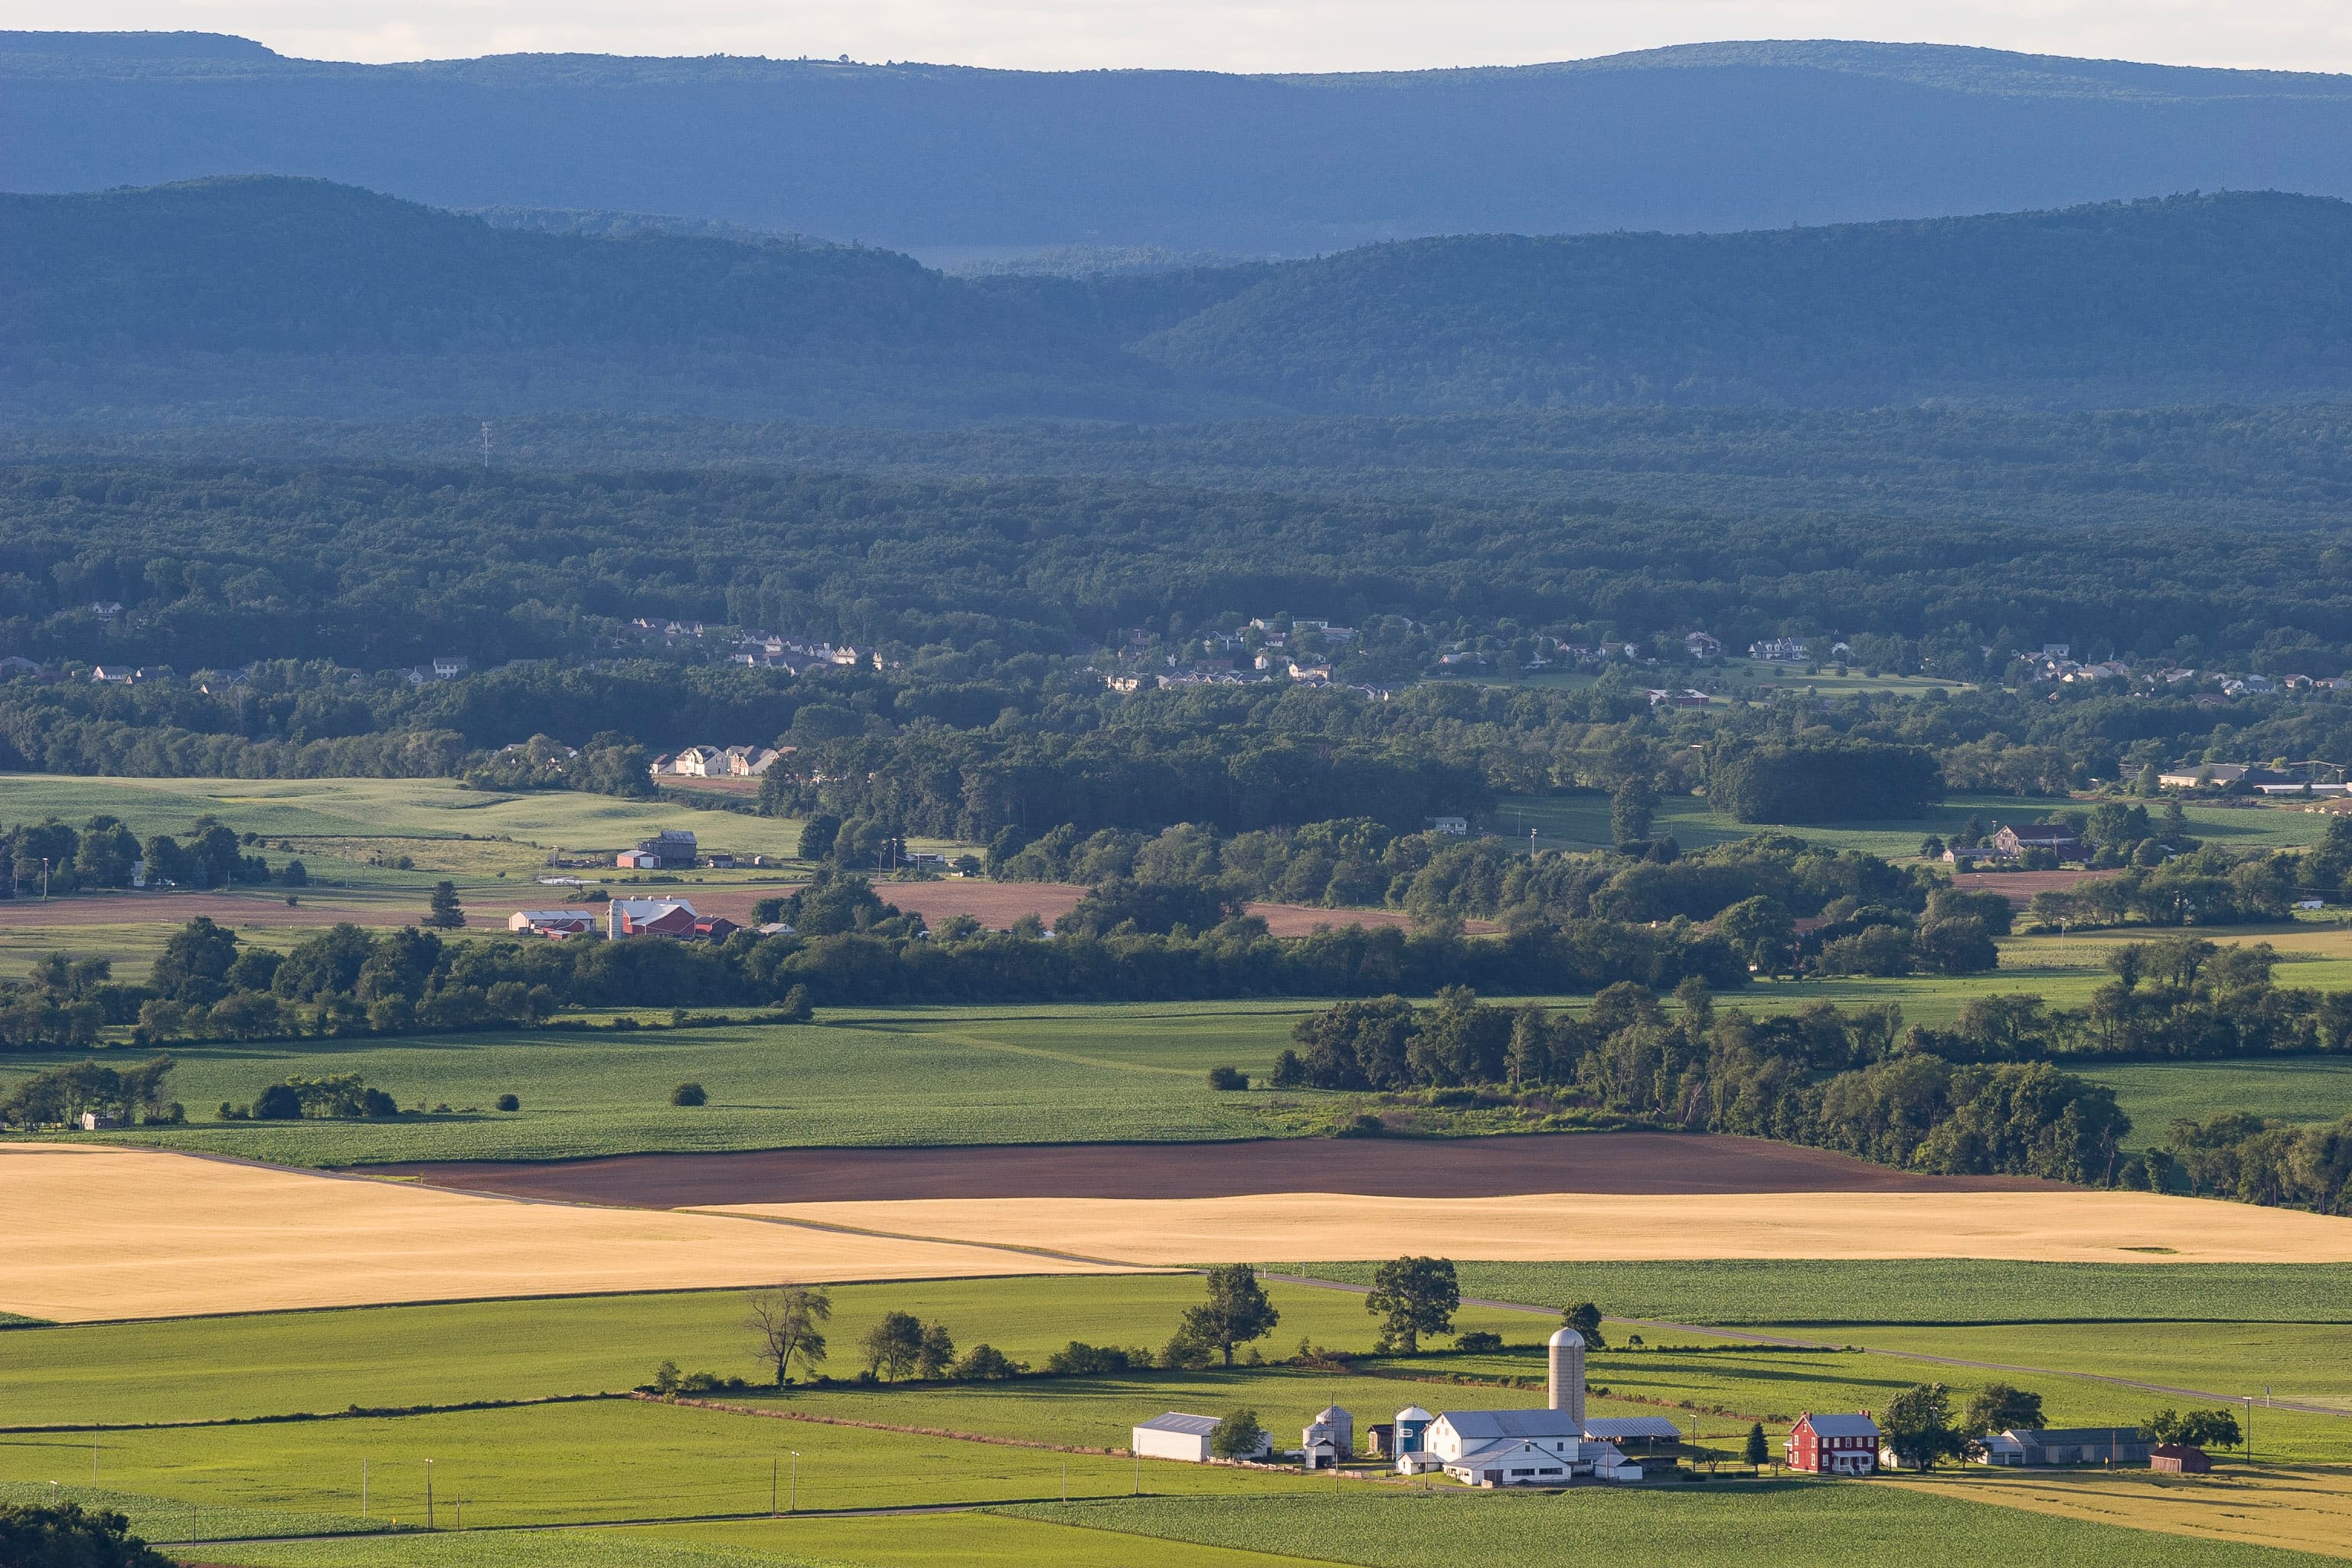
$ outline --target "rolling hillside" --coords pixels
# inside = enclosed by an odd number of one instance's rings
[[[982,292],[885,250],[644,235],[607,239],[518,232],[348,187],[305,180],[235,179],[88,196],[0,196],[0,366],[7,401],[31,417],[204,413],[520,412],[583,408],[819,418],[957,418],[1012,414],[1153,417],[1205,405],[1170,398],[1157,368],[1023,300]]]
[[[950,278],[880,249],[637,232],[615,237],[520,231],[321,181],[247,178],[89,195],[0,197],[0,406],[26,424],[119,425],[226,417],[500,417],[581,411],[892,426],[1048,417],[1157,422],[1343,413],[1404,414],[1669,405],[1842,408],[1962,404],[2053,408],[2275,403],[2352,394],[2352,204],[2269,194],[2188,197],[2046,213],[1715,236],[1467,237],[1372,247],[1318,260],[1096,278]]]
[[[1882,405],[1950,399],[2083,406],[2265,401],[2352,390],[2352,204],[2307,197],[2250,195],[2179,198],[2045,213],[1714,236],[1470,237],[1370,247],[1290,268],[1152,336],[1142,351],[1186,378],[1326,411],[1444,411],[1588,405]]]
[[[1815,42],[1709,44],[1545,66],[1370,74],[1242,76],[1157,70],[1032,72],[809,60],[529,56],[375,66],[299,60],[219,34],[0,34],[0,189],[58,193],[248,174],[314,175],[449,207],[536,207],[672,215],[919,250],[1154,245],[1234,254],[1310,254],[1436,234],[1728,230],[2051,207],[2195,189],[2280,189],[2352,197],[2352,77],[2168,68],[1943,47]]]

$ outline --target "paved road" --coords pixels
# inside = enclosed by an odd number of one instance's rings
[[[2084,1372],[1936,1355],[1916,1351],[1804,1339],[1743,1330],[1649,1320],[1622,1318],[1610,1320],[1645,1331],[1682,1333],[1747,1342],[1811,1350],[1842,1349],[1937,1365],[2037,1376],[2061,1377],[2104,1383],[2190,1400],[2230,1405],[2248,1404],[2246,1394],[2194,1389]],[[2338,1417],[2352,1417],[2352,1408],[2305,1401],[2253,1396],[2251,1403],[2259,1407]],[[1307,1276],[1265,1274],[1267,1279],[1366,1295],[1370,1288]],[[1463,1304],[1554,1316],[1558,1308],[1465,1297]]]

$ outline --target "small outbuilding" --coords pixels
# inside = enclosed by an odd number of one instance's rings
[[[2210,1456],[2200,1447],[2192,1445],[2161,1444],[2151,1449],[2149,1463],[2152,1469],[2158,1472],[2203,1474],[2210,1472],[2212,1467]]]

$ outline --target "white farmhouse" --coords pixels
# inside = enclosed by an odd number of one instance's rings
[[[1398,1414],[1395,1426],[1399,1470],[1416,1475],[1440,1468],[1468,1486],[1561,1486],[1579,1474],[1613,1481],[1639,1481],[1643,1472],[1612,1443],[1587,1433],[1584,1405],[1584,1342],[1579,1331],[1562,1327],[1549,1342],[1549,1400],[1548,1408],[1451,1411],[1431,1416],[1416,1408]]]

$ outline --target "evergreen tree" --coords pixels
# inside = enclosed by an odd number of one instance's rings
[[[466,917],[461,908],[454,881],[444,880],[436,884],[431,893],[429,912],[421,923],[436,929],[452,930],[461,928],[466,924]]]
[[[1743,1457],[1751,1466],[1760,1467],[1769,1460],[1769,1448],[1762,1425],[1759,1422],[1752,1423],[1744,1443]]]

